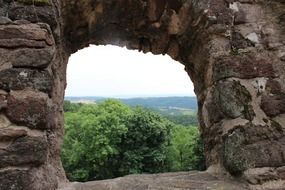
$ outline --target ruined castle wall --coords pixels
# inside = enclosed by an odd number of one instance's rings
[[[174,59],[185,65],[185,69],[193,82],[198,100],[200,127],[205,146],[206,160],[210,170],[220,173],[225,171],[235,176],[242,176],[253,186],[267,181],[285,178],[285,40],[285,0],[125,0],[111,0],[107,1],[91,0],[64,0],[60,1],[42,0],[20,0],[14,1],[0,0],[0,189],[39,190],[50,190],[57,189],[60,183],[66,182],[65,175],[60,162],[60,151],[63,135],[63,100],[66,83],[66,68],[69,55],[74,52],[91,44],[100,45],[111,44],[156,54],[168,54]]]

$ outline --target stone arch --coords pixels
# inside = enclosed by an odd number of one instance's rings
[[[68,55],[90,44],[113,44],[156,54],[167,54],[184,65],[193,82],[198,99],[200,126],[205,145],[207,165],[218,172],[227,171],[235,176],[243,175],[247,180],[247,174],[265,172],[256,168],[270,168],[274,175],[265,180],[284,179],[285,151],[285,65],[285,43],[284,39],[285,11],[284,0],[259,1],[229,0],[114,0],[107,1],[97,0],[18,0],[14,1],[0,0],[0,134],[0,189],[47,190],[57,189],[59,184],[66,181],[59,157],[63,133],[63,111],[62,106],[66,82],[65,75]]]

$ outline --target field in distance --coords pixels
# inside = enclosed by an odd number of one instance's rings
[[[170,120],[176,123],[184,125],[198,125],[197,116],[197,101],[196,97],[183,96],[185,97],[149,97],[127,98],[112,98],[117,99],[130,106],[141,106],[151,110],[159,113]],[[105,97],[87,96],[81,97],[65,97],[65,99],[73,103],[95,104],[103,101],[110,98]]]

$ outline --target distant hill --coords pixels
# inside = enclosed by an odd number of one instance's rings
[[[66,100],[73,102],[82,102],[82,103],[86,101],[93,101],[95,102],[101,100],[108,99],[105,97],[89,96],[75,96],[77,97],[70,96],[66,96],[65,99]]]
[[[198,126],[197,111],[197,102],[196,97],[150,97],[146,98],[144,97],[142,98],[130,98],[126,99],[120,98],[115,98],[130,106],[140,106],[145,107],[151,110],[160,114],[174,123],[179,124],[186,126],[190,125]],[[65,97],[65,100],[68,100],[74,103],[92,104],[101,102],[109,98],[105,97],[89,97]]]
[[[130,106],[141,106],[151,108],[157,108],[162,109],[160,108],[173,109],[177,108],[182,109],[190,109],[196,111],[197,109],[197,101],[196,97],[149,97],[145,98],[134,98],[122,99],[116,98],[118,99],[126,104]],[[83,102],[81,103],[93,101],[98,102],[99,102],[109,98],[103,97],[99,97],[87,96],[85,97],[65,97],[65,99],[70,101],[73,102]]]
[[[197,102],[196,97],[150,97],[148,98],[137,98],[123,99],[119,99],[123,102],[128,105],[132,106],[136,106],[137,105],[152,108],[183,108],[188,109],[197,110]]]

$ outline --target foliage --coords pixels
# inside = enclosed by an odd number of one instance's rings
[[[70,180],[84,181],[98,179],[104,179],[116,177],[134,173],[153,173],[169,171],[176,171],[192,169],[203,169],[198,167],[203,165],[202,146],[199,142],[199,134],[196,127],[188,127],[177,125],[164,118],[160,114],[139,107],[131,108],[119,101],[115,100],[107,100],[96,105],[80,104],[76,104],[66,101],[64,105],[65,115],[65,132],[62,159],[64,167]]]
[[[80,108],[82,105],[81,103],[72,103],[69,101],[65,100],[64,103],[64,112],[78,112]]]
[[[177,115],[162,115],[166,118],[172,122],[176,124],[187,126],[189,125],[193,125],[197,126],[198,125],[198,121],[196,113],[194,114],[196,115],[181,115],[183,114]]]
[[[164,171],[164,167],[166,156],[165,151],[166,147],[169,143],[170,137],[170,130],[173,124],[163,118],[159,115],[153,112],[138,107],[133,110],[133,114],[128,118],[127,126],[128,132],[123,136],[121,146],[122,151],[121,160],[122,165],[120,169],[121,174],[124,175],[132,173],[155,173]]]
[[[168,148],[167,156],[168,160],[168,165],[171,166],[167,169],[170,171],[177,171],[198,170],[204,170],[205,168],[203,152],[203,147],[198,128],[193,126],[192,127],[188,127],[176,125],[172,130],[172,136],[170,145]]]
[[[118,99],[122,102],[130,106],[141,106],[149,108],[179,108],[197,111],[198,108],[197,103],[197,98],[195,97],[190,97],[184,96],[186,97],[156,97],[136,98],[132,98]],[[66,97],[67,100],[70,100],[74,102],[77,102],[81,100],[93,101],[98,102],[102,102],[106,100],[107,99],[103,97],[89,96],[87,96],[82,97]]]
[[[63,163],[69,178],[72,180],[90,180],[93,178],[101,179],[114,177],[111,171],[113,169],[108,167],[109,159],[119,154],[119,149],[118,145],[121,141],[121,136],[128,131],[124,121],[130,112],[130,109],[126,106],[117,101],[112,100],[108,100],[103,103],[95,106],[91,105],[83,105],[77,113],[66,112],[65,116],[66,118],[64,143],[62,155]]]

